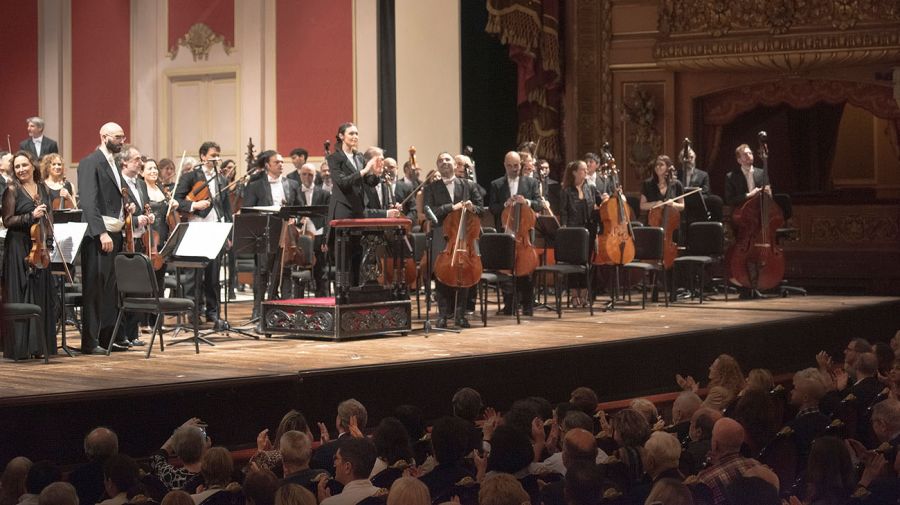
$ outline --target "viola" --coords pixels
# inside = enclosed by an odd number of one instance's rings
[[[74,197],[70,192],[68,198],[65,198],[61,196],[52,199],[51,204],[51,210],[62,210],[73,209],[78,208]],[[66,181],[65,175],[62,179],[62,185],[65,189]]]
[[[132,213],[127,210],[128,205],[131,204],[127,188],[121,189],[124,220],[123,233],[124,231],[124,244],[123,249],[125,252],[134,253],[135,251],[133,222]]]
[[[160,270],[164,264],[164,260],[158,251],[158,244],[160,239],[159,234],[152,225],[148,225],[146,232],[142,236],[146,254],[150,259],[152,267],[156,271]],[[149,216],[152,212],[149,202],[144,204],[144,213]]]
[[[447,243],[446,248],[435,258],[434,275],[445,285],[458,288],[465,288],[473,286],[480,281],[483,270],[481,259],[476,250],[475,243],[480,234],[480,220],[475,212],[468,211],[465,205],[461,208],[453,211],[446,216],[443,223],[443,230]]]
[[[730,281],[739,286],[750,289],[767,290],[780,285],[784,275],[785,261],[783,250],[775,241],[775,231],[784,225],[784,217],[780,208],[766,191],[762,190],[745,201],[733,211],[732,226],[735,232],[735,240],[726,252],[725,261],[728,266]],[[767,172],[768,151],[765,132],[759,132],[759,156],[763,161],[763,167]]]
[[[536,214],[527,203],[516,203],[507,207],[503,211],[501,219],[504,224],[504,232],[515,236],[515,276],[530,276],[539,265],[540,261],[534,246],[531,241],[531,237],[536,221]]]
[[[612,265],[621,265],[631,262],[635,256],[635,249],[631,222],[633,218],[633,214],[618,182],[616,164],[608,143],[604,143],[601,153],[604,163],[604,172],[612,180],[615,190],[608,200],[600,205],[599,212],[600,218],[603,224],[603,233],[597,237],[596,247],[593,260],[593,264]]]
[[[164,186],[159,186],[164,195],[167,206],[166,217],[166,221],[170,234],[181,221],[179,213],[173,211],[173,207],[171,206],[172,196],[170,191]]]
[[[661,227],[664,231],[663,254],[663,263],[666,269],[672,268],[675,259],[678,253],[678,247],[674,240],[674,234],[680,226],[681,218],[681,212],[676,208],[671,205],[666,204],[649,209],[648,217],[648,224],[653,227]],[[674,180],[674,167],[671,166],[666,178],[667,182],[669,188]]]
[[[51,260],[51,255],[53,248],[52,227],[44,214],[39,220],[30,226],[30,237],[32,242],[32,246],[26,259],[28,264],[34,268],[45,269],[49,267]],[[43,204],[38,193],[33,197],[35,206],[39,206]]]

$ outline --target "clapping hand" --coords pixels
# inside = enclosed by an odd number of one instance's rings
[[[320,433],[320,441],[322,445],[330,441],[330,436],[326,425],[322,422],[318,422],[317,425],[319,429]]]
[[[685,391],[690,391],[696,393],[699,389],[699,385],[692,376],[683,377],[682,375],[676,373],[676,383]]]
[[[364,438],[364,435],[360,429],[358,425],[358,421],[356,415],[351,415],[349,423],[348,430],[350,434],[353,438]]]
[[[258,435],[256,440],[258,452],[263,452],[271,450],[272,446],[271,442],[268,437],[268,429],[263,429]]]

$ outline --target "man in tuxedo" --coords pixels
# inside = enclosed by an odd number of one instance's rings
[[[767,174],[764,169],[753,166],[754,157],[751,148],[746,144],[742,144],[735,149],[736,160],[740,166],[727,174],[725,189],[725,203],[732,207],[739,205],[747,199],[756,195],[763,190],[771,197],[772,193]]]
[[[397,178],[397,169],[398,165],[397,161],[392,158],[386,158],[384,170],[390,174],[389,179],[395,182],[392,183],[394,197],[394,201],[400,204],[412,193],[418,184],[414,186],[404,178]],[[415,226],[417,215],[415,204],[415,197],[408,199],[402,206],[401,212],[404,216],[410,219]]]
[[[545,201],[544,205],[552,210],[555,215],[558,212],[561,188],[560,183],[550,177],[550,166],[548,160],[544,159],[540,159],[537,164],[538,170],[539,192],[541,198]]]
[[[394,188],[395,184],[392,178],[393,176],[389,171],[388,167],[391,161],[396,168],[396,161],[391,158],[384,158],[384,164],[381,179],[377,186],[365,186],[365,202],[366,206],[365,213],[366,217],[396,218],[401,216],[400,206],[396,202],[394,196]],[[364,160],[368,162],[372,158],[376,156],[383,156],[383,149],[376,147],[369,147],[364,154]]]
[[[320,164],[316,178],[316,186],[322,189],[331,195],[333,191],[333,181],[331,177],[330,170],[327,159]]]
[[[45,124],[42,118],[36,116],[26,119],[28,133],[29,137],[19,143],[20,149],[31,152],[34,156],[36,160],[40,160],[41,157],[50,153],[58,153],[59,149],[56,141],[44,136],[43,133]]]
[[[328,206],[331,194],[315,183],[316,173],[315,165],[306,162],[299,170],[299,177],[301,182],[300,191],[300,205],[309,206]],[[326,259],[323,247],[325,240],[325,235],[319,231],[325,229],[325,215],[311,217],[310,219],[316,231],[314,246],[316,261],[313,267],[313,275],[316,285],[316,297],[324,297],[327,293],[327,279],[324,275],[324,268]]]
[[[285,176],[294,180],[299,184],[301,183],[300,176],[300,168],[308,161],[308,150],[299,147],[292,150],[290,154],[291,161],[295,169],[295,170]]]
[[[282,175],[284,161],[282,156],[273,150],[266,150],[258,156],[258,165],[265,168],[266,176],[259,179],[249,184],[245,192],[244,205],[249,207],[256,206],[273,206],[277,207],[301,205],[301,197],[300,186],[295,180],[287,178]],[[290,270],[287,266],[282,273],[280,266],[281,258],[281,250],[272,254],[257,254],[256,259],[257,264],[254,291],[254,314],[258,314],[264,291],[267,299],[277,299],[281,280],[286,273],[290,280]],[[281,289],[282,295],[286,294],[287,289]]]
[[[444,249],[445,242],[443,238],[444,233],[454,234],[455,230],[441,230],[445,219],[450,213],[465,206],[467,210],[480,215],[484,212],[483,201],[475,183],[469,180],[456,177],[454,173],[454,159],[448,152],[442,152],[437,159],[437,169],[441,176],[440,180],[435,180],[425,186],[423,197],[425,213],[432,212],[437,220],[434,237],[432,260]],[[435,279],[439,316],[436,326],[445,329],[449,318],[453,317],[458,328],[469,328],[470,324],[465,315],[465,302],[470,288],[453,288]]]
[[[142,238],[147,229],[155,220],[153,213],[147,214],[143,212],[145,203],[149,202],[146,184],[138,175],[143,167],[141,152],[134,145],[126,145],[118,155],[122,178],[124,182],[123,186],[127,191],[129,201],[135,205],[135,210],[132,219],[134,242],[134,250],[139,252],[144,249]],[[145,318],[143,314],[133,313],[125,313],[122,330],[123,338],[117,338],[116,342],[129,347],[146,345],[139,337],[138,325],[140,320]]]
[[[100,345],[111,345],[116,351],[128,349],[113,343],[112,332],[117,317],[116,280],[113,265],[115,255],[122,250],[124,217],[121,191],[124,183],[120,173],[120,167],[113,155],[121,152],[126,137],[122,128],[118,124],[110,122],[103,125],[100,130],[100,145],[97,149],[79,162],[77,175],[83,221],[89,225],[81,249],[83,288],[83,320],[81,349],[83,354],[106,354],[106,349]]]
[[[688,146],[681,154],[682,170],[678,175],[678,180],[685,183],[685,191],[695,188],[700,188],[703,199],[701,205],[695,205],[701,200],[689,197],[685,203],[686,207],[685,214],[688,226],[691,222],[712,220],[721,222],[723,201],[719,196],[710,193],[709,173],[696,167],[696,152]]]
[[[504,164],[506,175],[492,181],[490,193],[490,209],[495,219],[495,226],[498,231],[503,230],[502,214],[505,208],[518,204],[525,204],[536,212],[540,212],[542,205],[539,192],[538,182],[532,177],[526,177],[520,176],[521,168],[521,159],[519,153],[510,150],[504,158]],[[523,315],[529,316],[533,315],[533,284],[530,275],[516,277],[517,289],[523,309]],[[512,291],[512,285],[504,283],[504,308],[500,311],[507,316],[513,314]]]
[[[179,180],[173,197],[178,203],[178,211],[188,215],[188,221],[192,223],[215,222],[232,222],[232,214],[229,197],[226,190],[227,182],[226,178],[218,173],[220,147],[216,142],[206,141],[199,148],[200,164],[190,171],[183,174]],[[196,286],[194,269],[183,275],[185,296],[194,299],[196,289],[203,289],[205,301],[205,314],[208,322],[218,325],[219,258],[209,262],[203,273],[203,283],[201,287]],[[206,182],[210,193],[210,199],[192,201],[188,196],[194,186]]]

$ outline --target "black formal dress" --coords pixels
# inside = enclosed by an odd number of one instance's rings
[[[582,197],[578,197],[578,189],[574,187],[562,188],[559,193],[559,224],[572,228],[583,228],[587,230],[590,238],[590,257],[593,257],[597,242],[597,235],[600,225],[600,216],[597,212],[597,206],[600,202],[600,193],[594,185],[585,181],[581,188]],[[569,286],[575,288],[582,288],[585,284],[583,276],[577,276],[569,281]],[[559,244],[564,247],[564,244]]]
[[[58,299],[49,267],[44,269],[31,267],[27,262],[27,257],[32,247],[30,228],[36,222],[31,213],[38,206],[25,189],[17,185],[10,185],[2,195],[2,219],[8,230],[4,245],[5,251],[2,264],[2,295],[4,303],[29,303],[42,307],[42,316],[35,321],[18,322],[13,325],[5,322],[2,331],[4,357],[11,359],[23,359],[42,352],[41,339],[45,339],[49,354],[56,354],[56,310]],[[49,195],[44,185],[38,185],[40,200],[49,207]]]
[[[61,189],[56,189],[51,188],[49,185],[46,185],[49,196],[50,202],[52,202],[56,199],[60,197],[61,190],[65,188],[70,195],[74,195],[73,185],[67,180],[63,185]],[[71,201],[68,201],[66,205],[68,205],[71,209]]]

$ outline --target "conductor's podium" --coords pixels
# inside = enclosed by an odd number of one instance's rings
[[[384,268],[387,263],[392,263],[394,272],[402,272],[403,259],[408,252],[407,237],[412,223],[407,219],[372,218],[332,220],[329,225],[334,235],[335,279],[335,297],[264,301],[261,310],[263,332],[267,337],[274,334],[335,341],[399,333],[405,336],[411,329],[411,303],[403,275],[397,275],[389,282],[385,282]]]

